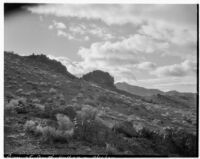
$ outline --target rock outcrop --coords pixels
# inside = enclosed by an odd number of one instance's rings
[[[109,73],[101,71],[102,70],[96,70],[94,71],[89,73],[82,76],[82,80],[83,78],[84,80],[92,82],[100,86],[108,88],[115,88],[114,83],[114,79]]]

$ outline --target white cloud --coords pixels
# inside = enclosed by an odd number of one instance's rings
[[[48,14],[55,15],[61,17],[61,16],[68,17],[74,17],[90,19],[97,20],[101,20],[108,24],[123,24],[127,23],[140,24],[147,19],[151,19],[149,20],[156,19],[166,21],[170,21],[170,22],[183,24],[188,23],[194,23],[194,16],[196,13],[196,5],[188,5],[187,7],[184,5],[165,5],[137,4],[133,5],[127,4],[114,4],[110,5],[104,4],[81,4],[77,5],[69,4],[48,4],[46,5],[42,5],[29,7],[28,10],[34,13],[43,14]],[[179,16],[186,12],[188,13],[184,15],[183,14],[184,18]]]
[[[53,24],[56,29],[66,29],[66,25],[64,23],[55,21],[56,20],[53,20]]]
[[[98,37],[106,40],[113,39],[114,37],[112,34],[107,32],[105,28],[101,28],[95,25],[93,25],[89,27],[91,28],[89,30],[88,28],[88,33],[94,35]]]
[[[136,66],[138,69],[145,70],[152,70],[156,68],[156,64],[152,62],[147,61],[145,62],[140,63]]]
[[[178,56],[182,58],[182,59],[195,58],[196,54],[196,30],[194,30],[190,28],[186,28],[182,26],[176,26],[161,22],[157,21],[158,22],[153,22],[142,25],[138,32],[143,35],[149,36],[150,37],[158,41],[164,41],[168,43],[168,48],[165,52],[165,56],[167,54],[171,56]]]
[[[143,58],[144,54],[150,54],[156,52],[163,52],[168,46],[168,44],[164,42],[157,42],[148,37],[141,35],[137,34],[135,35],[123,40],[115,42],[100,42],[94,43],[89,47],[91,48],[81,48],[78,53],[83,59],[92,61],[96,60],[103,61],[101,62],[110,61],[113,65],[114,63],[119,64],[127,64],[132,63],[130,64],[136,63]]]
[[[65,32],[61,30],[57,30],[57,36],[65,37],[69,39],[70,40],[76,39],[72,36],[72,35]]]
[[[161,76],[185,76],[192,75],[196,73],[196,63],[192,61],[186,60],[182,62],[183,63],[178,64],[163,66],[159,67],[155,70],[151,72],[153,74],[159,77],[159,76],[163,77]]]
[[[81,34],[82,35],[86,33],[84,32],[86,32],[84,27],[80,26],[77,25],[77,26],[74,25],[69,27],[69,31],[74,33],[77,34]]]
[[[89,36],[85,36],[84,39],[85,41],[89,41],[90,40]]]
[[[70,25],[69,28],[69,32],[71,32],[76,35],[88,35],[86,36],[91,35],[93,35],[99,38],[106,40],[112,39],[115,37],[111,34],[107,32],[105,28],[96,26],[95,24],[89,25],[86,27],[85,25],[81,24],[79,25]]]
[[[54,28],[58,30],[59,28],[59,30],[66,29],[66,25],[64,23],[55,21],[56,20],[53,20],[53,24],[49,25],[49,27],[47,27],[51,30],[54,29]]]
[[[141,26],[139,33],[144,34],[150,36],[155,39],[160,40],[164,40],[169,41],[175,44],[179,45],[183,45],[189,43],[195,43],[196,41],[196,32],[190,28],[187,28],[183,26],[176,26],[172,25],[169,23],[157,21],[153,21],[155,22],[149,22],[146,24]]]
[[[53,25],[49,25],[48,29],[51,30],[53,29]]]

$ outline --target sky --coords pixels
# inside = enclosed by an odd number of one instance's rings
[[[94,70],[102,70],[110,73],[114,78],[116,82],[126,82],[130,84],[148,88],[153,88],[165,91],[174,90],[182,92],[196,92],[196,78],[197,66],[196,68],[197,54],[197,13],[195,4],[39,4],[35,5],[25,5],[16,9],[13,12],[5,13],[4,22],[4,51],[13,51],[18,54],[22,55],[39,54],[44,54],[63,63],[69,72],[79,77]]]

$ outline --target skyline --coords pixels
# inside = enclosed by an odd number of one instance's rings
[[[40,4],[32,6],[27,6],[20,9],[16,13],[5,16],[4,27],[4,51],[13,51],[22,55],[28,55],[34,53],[45,54],[50,58],[58,60],[64,64],[69,72],[79,77],[82,75],[97,69],[108,72],[114,77],[116,82],[124,82],[142,87],[159,89],[163,91],[175,90],[183,92],[196,92],[197,83],[196,83],[197,39],[196,5],[192,4],[166,4],[147,4],[111,4],[85,4],[79,5],[65,4]]]

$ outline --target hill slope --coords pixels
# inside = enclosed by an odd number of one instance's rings
[[[77,78],[66,71],[61,64],[42,56],[28,57],[22,57],[5,51],[4,76],[4,148],[5,154],[44,154],[51,155],[55,154],[64,155],[106,155],[161,156],[195,156],[197,151],[196,146],[196,110],[185,107],[180,109],[179,107],[168,107],[162,103],[160,104],[151,103],[138,96],[131,95],[106,86],[97,85],[92,82]]]

